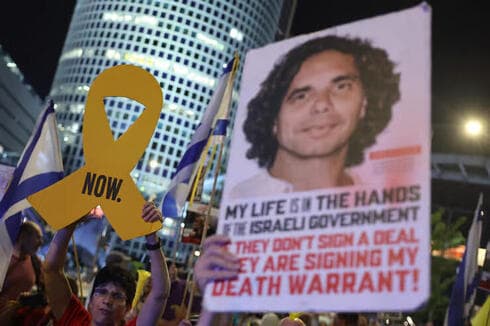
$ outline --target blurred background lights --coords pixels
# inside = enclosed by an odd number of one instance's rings
[[[153,169],[159,166],[159,162],[158,161],[153,159],[154,160],[150,160],[149,164],[151,166],[149,167]]]
[[[480,136],[483,132],[483,126],[481,121],[476,119],[470,119],[465,122],[464,126],[464,130],[467,135],[471,137],[476,137]]]

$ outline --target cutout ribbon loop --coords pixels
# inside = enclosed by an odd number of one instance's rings
[[[141,219],[143,205],[145,201],[129,174],[143,153],[155,129],[163,103],[162,91],[157,81],[150,73],[139,67],[128,65],[120,65],[105,70],[94,80],[88,93],[83,122],[83,147],[86,164],[81,168],[57,183],[29,197],[29,202],[53,228],[58,229],[73,223],[97,205],[101,205],[107,218],[120,237],[125,240],[153,232],[161,228],[161,222],[147,223]],[[114,140],[104,106],[104,98],[116,96],[130,98],[144,105],[145,109],[140,116],[119,139]]]

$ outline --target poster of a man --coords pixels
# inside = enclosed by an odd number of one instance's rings
[[[391,118],[393,105],[400,99],[399,74],[395,72],[395,65],[385,50],[373,46],[366,40],[328,35],[307,41],[287,52],[277,63],[261,85],[259,92],[248,104],[248,114],[243,126],[246,138],[251,144],[246,153],[247,159],[255,159],[263,170],[232,188],[232,197],[245,197],[351,185],[361,182],[358,177],[349,173],[346,168],[363,163],[364,150],[375,143],[377,135],[384,130]]]
[[[265,305],[272,311],[348,311],[409,310],[420,306],[428,297],[430,282],[430,57],[430,8],[424,4],[407,10],[291,38],[249,51],[245,60],[220,210],[217,233],[230,236],[231,242],[226,249],[240,258],[240,271],[237,279],[214,283],[206,290],[205,305],[212,311],[261,311]]]

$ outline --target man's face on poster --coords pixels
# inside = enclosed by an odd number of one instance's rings
[[[364,117],[367,104],[358,70],[352,56],[336,51],[328,50],[314,55],[305,60],[291,82],[282,102],[273,130],[278,142],[278,152],[282,151],[299,158],[321,158],[343,150],[347,150],[349,140],[359,121]]]

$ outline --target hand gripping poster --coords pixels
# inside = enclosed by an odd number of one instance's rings
[[[238,280],[211,283],[206,289],[205,304],[209,310],[219,311],[396,311],[416,309],[428,299],[430,290],[430,164],[431,10],[424,4],[410,9],[292,38],[250,51],[246,57],[219,220],[218,233],[230,235],[232,242],[227,249],[240,257],[241,269]]]

